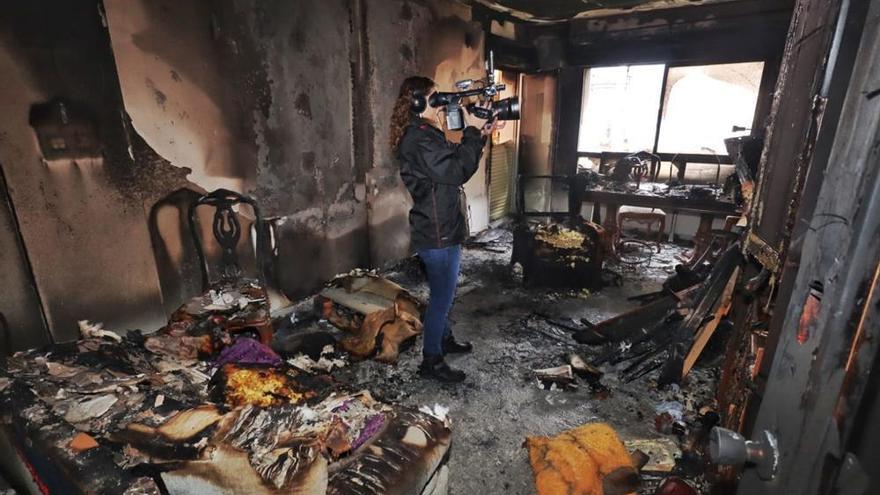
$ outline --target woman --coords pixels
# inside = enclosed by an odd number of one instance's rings
[[[454,298],[460,266],[461,244],[468,234],[460,202],[461,187],[476,173],[487,135],[492,131],[491,127],[482,131],[474,126],[466,127],[460,144],[449,142],[440,128],[436,111],[429,115],[427,102],[436,85],[431,79],[423,77],[409,77],[402,83],[392,116],[390,139],[392,149],[400,163],[400,175],[414,202],[409,217],[411,232],[411,245],[425,264],[430,291],[428,306],[424,317],[423,358],[419,371],[421,376],[448,382],[462,382],[466,375],[461,371],[452,369],[444,362],[444,353],[469,353],[472,349],[471,343],[455,341],[448,323],[448,317]],[[483,128],[485,122],[475,118]]]

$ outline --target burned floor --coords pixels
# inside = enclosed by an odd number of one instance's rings
[[[475,352],[449,360],[469,375],[464,385],[443,386],[416,376],[421,347],[402,353],[397,367],[368,360],[352,364],[336,375],[389,400],[415,406],[439,404],[449,408],[455,432],[452,447],[450,493],[533,493],[534,485],[524,445],[525,435],[551,436],[589,422],[607,422],[613,425],[624,441],[665,439],[666,456],[681,455],[678,439],[666,425],[666,435],[657,432],[657,419],[667,408],[694,421],[703,406],[714,411],[714,390],[718,380],[720,352],[707,356],[689,376],[685,386],[659,392],[655,383],[659,371],[627,382],[621,375],[632,361],[602,367],[603,376],[592,385],[589,379],[576,377],[570,385],[540,381],[534,370],[566,365],[568,355],[575,353],[590,361],[609,350],[608,345],[590,346],[574,342],[571,330],[551,324],[548,320],[564,322],[574,328],[582,327],[581,318],[596,323],[638,306],[627,298],[659,290],[677,262],[674,256],[687,250],[670,244],[638,266],[621,268],[622,283],[593,293],[587,290],[524,289],[520,275],[510,264],[510,231],[502,231],[488,249],[475,246],[465,250],[460,286],[452,317],[456,336],[474,342]],[[384,274],[419,295],[427,293],[419,267],[409,263]],[[668,475],[669,464],[646,482],[642,493],[653,493],[658,483]]]

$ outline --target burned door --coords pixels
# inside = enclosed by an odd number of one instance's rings
[[[43,345],[50,341],[38,295],[28,259],[22,243],[14,208],[8,195],[5,179],[0,168],[0,285],[3,295],[0,299],[0,360],[8,353]]]
[[[522,108],[520,127],[520,141],[518,175],[552,175],[553,167],[552,163],[556,99],[556,82],[557,78],[555,73],[524,74],[521,82]],[[529,192],[526,202],[541,211],[549,211],[552,194],[550,181],[542,181],[539,187]]]
[[[554,129],[556,90],[556,73],[525,74],[522,79],[522,116],[520,124],[520,160],[519,173],[527,175],[544,175],[552,173],[552,149]]]

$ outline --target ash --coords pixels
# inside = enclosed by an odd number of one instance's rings
[[[658,405],[677,402],[686,413],[712,405],[719,366],[709,355],[702,358],[681,388],[659,391],[656,385],[657,371],[626,384],[616,376],[628,363],[602,367],[604,391],[596,390],[580,379],[575,390],[545,389],[531,370],[563,365],[566,354],[576,352],[588,361],[609,348],[577,344],[568,331],[548,323],[542,314],[558,319],[586,319],[595,324],[639,305],[626,298],[659,290],[685,249],[664,243],[662,251],[647,258],[640,264],[605,265],[622,276],[621,286],[608,286],[597,292],[523,288],[518,271],[509,265],[511,250],[509,231],[488,243],[464,248],[456,302],[451,317],[456,338],[474,343],[474,353],[446,356],[449,364],[468,373],[464,384],[448,385],[420,378],[416,372],[421,359],[421,339],[402,353],[396,366],[365,360],[333,372],[335,378],[354,387],[368,389],[380,400],[416,407],[437,404],[448,407],[453,429],[453,446],[450,461],[450,493],[491,493],[534,494],[533,477],[523,442],[528,435],[553,435],[588,422],[603,421],[612,425],[623,440],[669,438],[654,429]],[[409,260],[382,274],[427,301],[428,287],[415,260]],[[657,480],[646,479],[641,493],[653,493]],[[324,321],[314,324],[323,330],[336,331]]]

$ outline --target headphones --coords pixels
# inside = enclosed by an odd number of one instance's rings
[[[427,100],[425,96],[424,91],[417,90],[413,92],[410,109],[414,114],[420,114],[426,110],[427,106]]]

